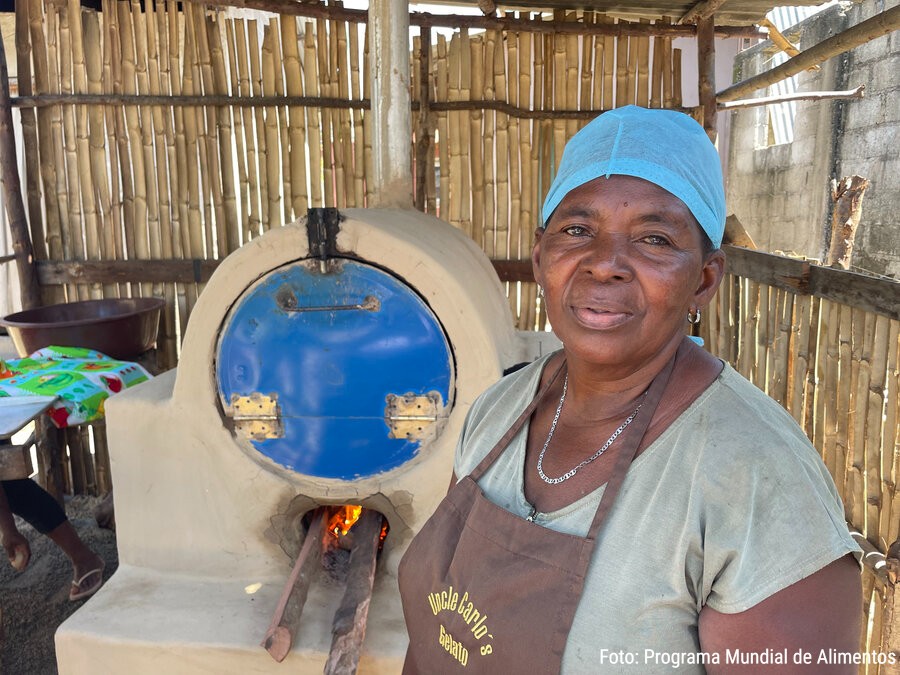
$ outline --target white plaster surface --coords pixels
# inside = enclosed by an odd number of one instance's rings
[[[293,500],[302,494],[320,503],[358,503],[376,506],[389,518],[391,528],[379,566],[365,649],[369,672],[398,672],[406,639],[396,591],[396,566],[413,533],[419,530],[448,489],[456,440],[469,405],[506,367],[541,348],[538,341],[526,347],[515,336],[506,298],[490,263],[473,242],[449,225],[412,210],[345,210],[337,247],[388,269],[418,291],[441,321],[456,357],[455,400],[442,433],[409,462],[395,470],[352,482],[302,476],[278,466],[235,439],[222,423],[213,366],[219,332],[230,308],[253,282],[276,268],[308,256],[306,226],[293,225],[271,231],[229,256],[216,271],[199,300],[190,319],[179,367],[108,401],[107,425],[115,498],[120,568],[98,595],[68,619],[56,634],[61,675],[101,672],[284,672],[259,645],[292,562],[271,534],[273,516],[285,513]],[[296,642],[303,650],[289,657],[301,672],[321,672],[333,614],[312,605],[304,613],[304,628]],[[321,589],[323,606],[337,601],[343,590]],[[259,581],[264,586],[256,595],[246,596],[244,587]]]

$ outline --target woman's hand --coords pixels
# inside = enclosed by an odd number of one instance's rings
[[[702,653],[720,653],[719,665],[707,665],[707,672],[711,675],[742,673],[786,674],[791,673],[821,673],[855,675],[859,667],[852,664],[835,664],[834,659],[828,658],[827,663],[818,659],[822,650],[828,655],[830,650],[855,653],[859,650],[861,623],[861,589],[859,567],[852,555],[847,555],[741,613],[725,614],[706,607],[700,612],[699,635]],[[737,665],[727,663],[726,650],[740,650],[745,654],[761,654],[769,650],[780,653],[787,649],[788,663],[783,665]],[[795,664],[794,656],[799,652],[811,655],[807,666]]]
[[[13,526],[11,530],[5,527],[0,535],[4,549],[12,567],[18,571],[25,569],[29,563],[31,554],[30,547],[27,539]]]

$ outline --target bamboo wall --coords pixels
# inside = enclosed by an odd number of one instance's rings
[[[37,260],[97,260],[220,259],[256,235],[304,216],[309,206],[364,207],[372,148],[365,101],[369,96],[365,25],[351,22],[269,15],[258,18],[229,18],[225,12],[193,3],[147,2],[106,0],[102,13],[81,8],[77,1],[26,0],[17,13],[20,93],[37,95],[94,94],[96,99],[21,109],[26,145],[29,218]],[[418,29],[412,56],[412,98],[424,121],[423,134],[435,140],[429,152],[414,157],[427,181],[422,207],[465,231],[494,259],[527,259],[540,204],[568,138],[598,110],[629,104],[680,107],[680,56],[669,38],[457,30],[451,36],[429,32],[426,69],[429,81],[421,88],[422,29]],[[180,337],[202,286],[200,282],[72,283],[46,289],[45,302],[126,295],[155,295],[169,300],[160,335],[160,368],[176,365]],[[520,328],[542,326],[534,284],[509,284],[510,302]],[[527,112],[539,111],[537,117],[482,108],[479,100],[504,103]],[[198,105],[169,104],[166,96],[206,96]],[[555,16],[590,24],[608,21],[603,16]],[[588,111],[564,120],[552,113],[559,110]],[[468,106],[468,110],[437,110],[447,102]]]
[[[844,502],[847,520],[856,531],[871,561],[882,561],[890,545],[900,539],[900,491],[896,488],[900,472],[900,317],[897,304],[898,281],[870,279],[841,270],[817,270],[834,277],[841,292],[819,293],[800,290],[808,283],[809,265],[801,262],[787,266],[781,261],[780,280],[758,263],[754,272],[739,264],[742,274],[728,274],[703,320],[702,334],[708,347],[781,404],[790,412],[819,450]],[[884,572],[870,564],[863,569],[864,612],[867,620],[860,651],[889,653],[900,648],[900,599]],[[860,668],[861,673],[891,673],[895,670],[872,666]],[[876,308],[851,300],[853,296],[875,298]]]
[[[120,1],[106,0],[101,13],[81,9],[77,0],[24,0],[17,8],[18,87],[21,95],[94,94],[96,99],[20,108],[25,137],[27,204],[37,260],[196,261],[194,279],[128,281],[111,274],[85,280],[72,271],[58,285],[44,279],[45,301],[150,294],[169,300],[160,332],[159,368],[177,363],[178,345],[205,278],[199,263],[218,260],[255,236],[303,216],[309,206],[365,206],[372,149],[366,100],[370,94],[364,29],[354,22],[279,16],[241,19],[194,3]],[[630,103],[680,108],[680,55],[667,37],[627,37],[462,29],[449,36],[435,31],[414,38],[411,88],[419,138],[411,139],[410,151],[420,180],[421,207],[468,233],[492,259],[527,260],[543,197],[568,138],[598,111]],[[729,276],[703,323],[709,345],[789,409],[821,450],[845,500],[849,519],[882,554],[898,536],[898,320],[744,274]],[[892,626],[893,587],[868,568],[865,577],[868,616],[873,620],[864,648],[878,648],[883,627]],[[513,315],[519,328],[544,328],[545,322],[533,283],[519,277],[506,282]],[[94,472],[96,486],[106,482],[104,462]],[[606,18],[589,14],[577,17],[584,23],[603,23]],[[74,468],[66,488],[78,489]]]

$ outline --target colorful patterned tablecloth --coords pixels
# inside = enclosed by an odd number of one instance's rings
[[[122,390],[148,380],[153,377],[138,363],[114,360],[99,352],[83,348],[51,346],[40,350],[22,359],[0,361],[0,397],[46,395],[59,397],[48,412],[56,426],[62,428],[104,418],[104,401],[110,396]]]

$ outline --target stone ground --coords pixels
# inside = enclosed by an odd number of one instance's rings
[[[33,553],[29,566],[21,572],[16,572],[6,561],[5,555],[0,555],[0,607],[3,635],[0,653],[0,673],[15,675],[52,675],[58,672],[55,656],[54,633],[61,622],[91,599],[74,602],[67,600],[72,576],[71,565],[61,550],[23,521],[17,519],[18,528],[29,541]],[[94,510],[100,499],[96,497],[78,496],[66,501],[66,513],[84,542],[102,557],[106,563],[104,578],[108,579],[118,566],[115,532],[99,527],[94,518]]]

